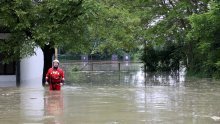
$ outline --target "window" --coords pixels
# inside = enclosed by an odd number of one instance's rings
[[[5,64],[0,63],[0,75],[15,75],[15,62],[11,62],[13,63]]]
[[[3,64],[1,61],[1,54],[0,57],[0,75],[15,75],[16,69],[16,63],[15,62],[11,62],[7,64]]]

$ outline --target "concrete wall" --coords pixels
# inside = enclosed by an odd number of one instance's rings
[[[42,82],[43,66],[44,62],[43,61],[43,53],[42,51],[39,47],[35,49],[36,53],[36,55],[29,57],[26,58],[21,60],[20,63],[20,86],[23,87],[42,87]]]

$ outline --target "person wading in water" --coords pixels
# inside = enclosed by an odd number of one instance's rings
[[[46,75],[46,83],[44,84],[49,84],[49,89],[52,90],[61,90],[61,87],[64,83],[64,79],[65,81],[64,76],[64,71],[60,68],[59,67],[59,62],[56,58],[53,62],[53,67],[49,69]]]

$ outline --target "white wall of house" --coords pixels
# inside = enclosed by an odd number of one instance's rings
[[[42,87],[42,82],[43,66],[44,62],[43,61],[43,53],[42,51],[38,46],[35,50],[36,54],[37,55],[35,55],[28,57],[25,58],[20,61],[20,86],[25,87]],[[16,87],[16,75],[0,75],[0,87]]]
[[[36,53],[37,54],[30,57],[25,58],[20,61],[20,86],[23,87],[42,87],[42,79],[44,59],[43,58],[43,53],[41,49],[42,48],[37,47],[35,50]]]
[[[16,85],[16,75],[0,75],[0,87],[15,87]]]
[[[43,65],[43,53],[42,51],[38,46],[35,50],[36,53],[37,54],[29,57],[27,57],[21,60],[20,65],[20,86],[33,87],[42,87],[42,83]],[[16,86],[16,75],[0,75],[0,87],[5,87]],[[0,33],[0,39],[7,39],[10,35],[9,33]]]

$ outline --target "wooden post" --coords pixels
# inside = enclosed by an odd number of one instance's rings
[[[20,85],[20,61],[17,61],[16,64],[16,86],[19,87]]]
[[[121,69],[120,65],[120,62],[118,62],[118,67],[119,73]]]
[[[56,46],[55,48],[55,54],[54,59],[58,59],[58,51]]]
[[[146,78],[147,66],[145,61],[144,64],[144,78],[145,88],[146,86],[146,80],[147,76]],[[147,55],[147,44],[145,40],[144,41],[144,59]]]
[[[93,71],[93,62],[91,62],[91,67],[92,69],[91,70]]]

